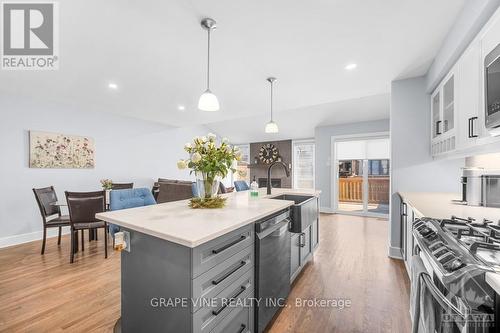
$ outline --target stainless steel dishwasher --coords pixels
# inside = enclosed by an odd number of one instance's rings
[[[282,306],[290,291],[290,261],[291,247],[289,210],[288,209],[265,218],[255,223],[255,256],[256,260],[255,277],[255,296],[257,300],[255,310],[255,328],[258,333],[263,332],[266,327],[278,310]]]

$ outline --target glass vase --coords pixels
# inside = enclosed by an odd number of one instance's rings
[[[202,199],[209,199],[217,196],[221,179],[220,176],[214,176],[206,173],[200,172],[196,172],[196,183],[197,191],[196,196]]]

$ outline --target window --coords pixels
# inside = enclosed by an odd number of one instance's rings
[[[249,144],[245,144],[243,145],[235,145],[235,147],[237,147],[241,150],[242,156],[241,160],[236,162],[234,167],[236,171],[233,175],[233,182],[237,180],[243,180],[247,182],[249,185],[250,181],[250,171],[248,165],[249,167],[250,161],[250,148]]]
[[[311,189],[315,189],[315,145],[314,141],[310,140],[311,141],[297,141],[293,142],[293,188]]]

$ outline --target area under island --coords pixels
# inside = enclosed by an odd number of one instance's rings
[[[319,243],[319,190],[272,189],[272,195],[265,195],[265,189],[260,189],[259,197],[251,197],[248,191],[225,194],[227,201],[226,207],[219,209],[190,209],[187,200],[96,214],[97,218],[118,225],[127,235],[128,244],[121,257],[121,332],[261,332],[283,304],[289,292],[291,283],[307,262],[311,260],[314,250]]]

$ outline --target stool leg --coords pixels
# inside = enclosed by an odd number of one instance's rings
[[[61,238],[62,228],[63,227],[59,226],[58,235],[58,245],[62,244],[61,243]]]
[[[84,231],[82,228],[81,233],[81,244],[82,242],[81,246],[83,252],[84,250]]]

